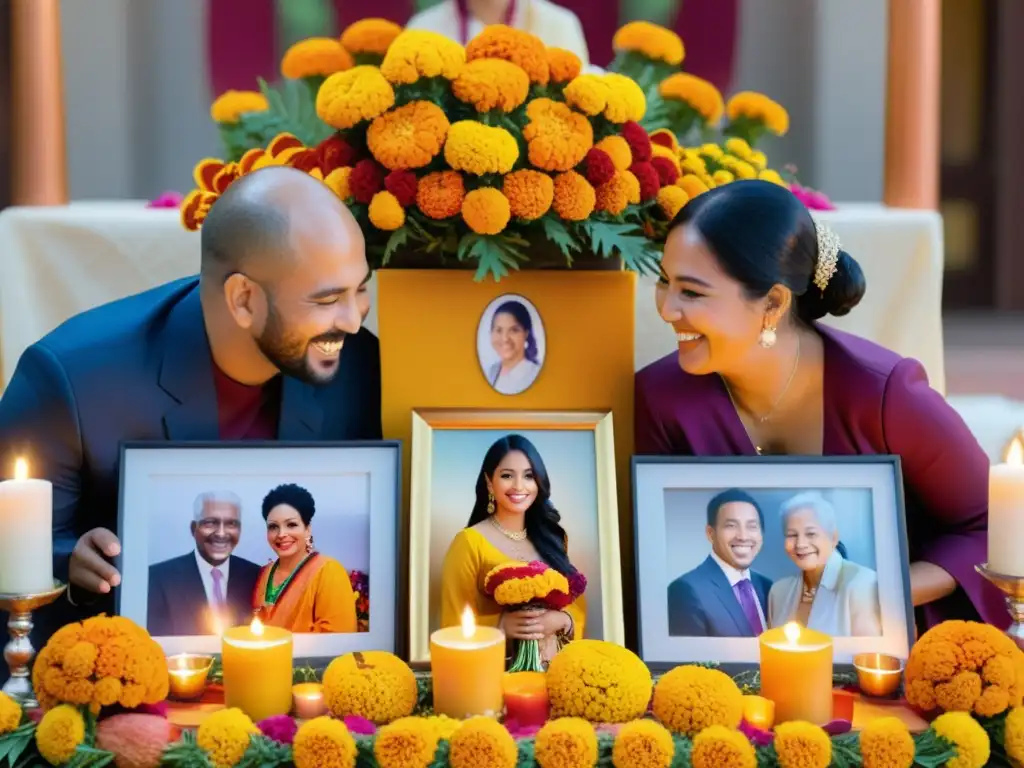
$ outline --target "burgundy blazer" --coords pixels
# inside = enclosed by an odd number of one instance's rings
[[[824,340],[824,455],[894,454],[901,456],[910,560],[932,562],[950,573],[960,586],[952,595],[923,607],[918,620],[928,627],[947,619],[983,620],[1004,629],[1010,620],[1001,594],[974,571],[975,565],[986,561],[989,463],[985,453],[956,411],[929,385],[922,365],[859,337],[821,325],[815,327]],[[675,352],[638,371],[635,381],[635,451],[640,455],[744,456],[757,454],[718,375],[695,376],[682,371]]]

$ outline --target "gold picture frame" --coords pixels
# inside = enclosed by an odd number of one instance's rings
[[[437,431],[587,431],[593,434],[596,486],[596,524],[598,579],[586,574],[591,584],[600,583],[600,638],[621,645],[625,644],[625,635],[615,451],[612,412],[608,410],[578,411],[533,411],[446,409],[419,409],[413,411],[412,419],[408,586],[409,590],[409,661],[415,664],[428,663],[430,656],[432,543],[433,519],[434,446]]]

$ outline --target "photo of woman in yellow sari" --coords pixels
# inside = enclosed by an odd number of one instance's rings
[[[442,566],[441,603],[441,627],[458,626],[467,606],[471,608],[479,624],[500,627],[511,640],[539,640],[542,661],[548,662],[566,642],[583,637],[586,618],[585,598],[581,595],[563,610],[505,610],[483,591],[485,576],[496,566],[512,561],[541,561],[573,581],[583,578],[568,560],[566,533],[560,522],[561,516],[550,500],[551,491],[550,480],[542,458],[533,444],[523,436],[511,434],[498,439],[486,452],[477,481],[474,507],[465,528],[453,537]]]
[[[348,633],[357,631],[356,600],[348,573],[339,561],[315,551],[310,525],[316,511],[313,497],[306,489],[294,484],[284,484],[273,489],[263,500],[262,514],[266,524],[267,542],[277,555],[277,559],[261,569],[253,598],[256,613],[265,624],[286,628],[295,633]]]

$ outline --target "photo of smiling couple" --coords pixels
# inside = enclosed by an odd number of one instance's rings
[[[692,491],[680,492],[666,505],[674,510],[666,530],[670,563],[688,562],[690,567],[669,583],[667,593],[669,635],[680,637],[757,637],[766,629],[781,626],[792,621],[835,637],[876,637],[882,635],[881,614],[875,565],[870,492],[865,490],[803,491],[748,491],[732,488],[717,492],[699,509]],[[700,524],[711,552],[679,552],[679,541],[701,541],[696,528]],[[848,544],[840,540],[841,526],[847,538]]]

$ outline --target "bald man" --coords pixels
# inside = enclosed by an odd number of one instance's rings
[[[120,554],[117,526],[120,442],[127,440],[369,440],[381,438],[379,343],[362,325],[370,307],[366,286],[370,277],[363,236],[351,213],[328,187],[301,171],[282,167],[264,169],[235,182],[213,206],[201,230],[201,273],[75,316],[26,350],[0,403],[0,475],[12,472],[17,455],[28,458],[34,475],[53,482],[54,576],[72,584],[69,600],[37,615],[43,634],[68,620],[113,609],[111,594],[122,580],[112,561]]]

